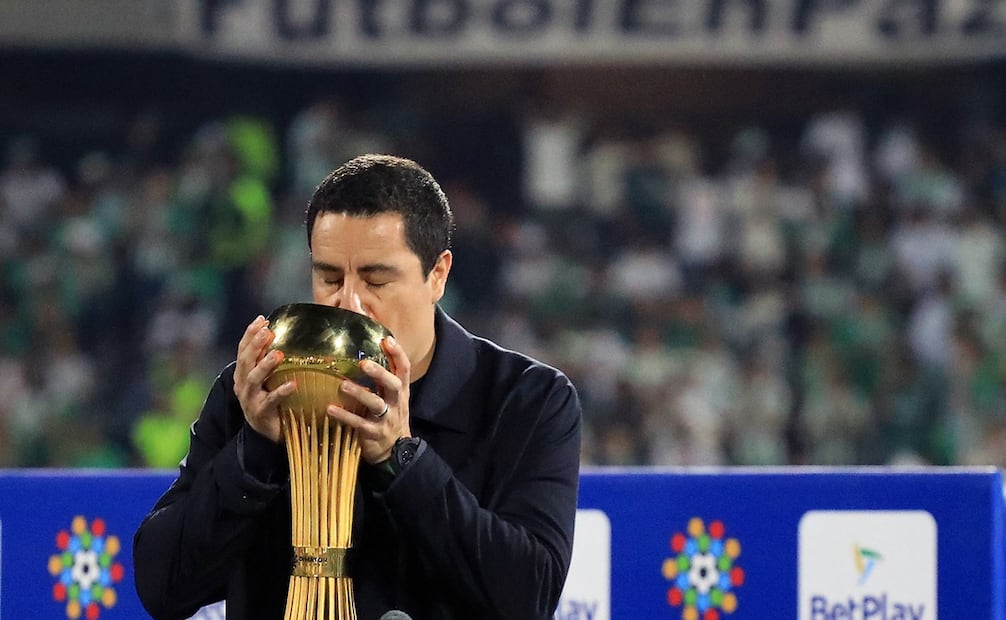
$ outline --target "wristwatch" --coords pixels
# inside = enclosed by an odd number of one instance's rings
[[[396,476],[404,470],[411,462],[417,454],[422,440],[417,437],[404,437],[397,440],[392,449],[390,461],[390,465],[393,472]]]

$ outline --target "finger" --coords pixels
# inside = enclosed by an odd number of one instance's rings
[[[238,370],[237,374],[243,377],[261,360],[265,350],[271,342],[273,337],[272,332],[267,328],[267,323],[264,318],[260,321],[257,319],[251,324],[239,343],[237,358]]]
[[[398,342],[393,336],[386,336],[381,343],[382,349],[387,357],[389,358],[391,370],[403,385],[408,385],[410,377],[410,363],[404,350]]]
[[[255,366],[248,374],[247,378],[249,386],[263,386],[268,378],[279,366],[285,358],[285,354],[280,350],[272,350],[267,353]]]
[[[327,409],[327,414],[334,419],[343,424],[357,430],[361,437],[367,439],[377,439],[380,435],[379,429],[375,423],[364,417],[336,405],[330,405]]]
[[[403,384],[401,380],[378,363],[369,360],[365,360],[360,363],[361,370],[374,382],[376,388],[375,391],[381,398],[388,402],[393,406],[397,406],[400,400],[399,395]],[[383,408],[383,405],[378,409]]]
[[[384,409],[386,403],[379,395],[350,380],[347,379],[342,381],[340,388],[341,391],[360,404],[366,409],[368,413],[376,415]]]
[[[278,405],[297,390],[297,386],[295,381],[291,380],[284,383],[271,392],[269,392],[264,401],[266,407],[271,408]]]
[[[238,350],[240,351],[247,350],[252,344],[261,331],[268,326],[268,321],[262,316],[260,315],[249,324],[242,336],[238,344]]]
[[[239,342],[238,346],[239,350],[247,346],[250,341],[254,338],[261,328],[267,326],[267,320],[261,315],[259,315],[248,325]]]
[[[379,393],[385,396],[398,392],[405,383],[397,374],[393,374],[384,367],[375,361],[368,359],[364,359],[360,364],[360,369],[377,384]],[[406,359],[405,375],[407,378],[408,372],[407,361]],[[401,372],[400,365],[397,371]]]
[[[261,361],[264,356],[268,351],[269,348],[273,343],[275,339],[275,332],[267,327],[264,331],[265,333],[262,343],[257,355],[256,362]]]
[[[256,335],[250,344],[248,352],[253,365],[260,363],[268,352],[271,345],[275,338],[275,333],[265,325]]]

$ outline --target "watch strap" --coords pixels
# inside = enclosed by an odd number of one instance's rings
[[[393,464],[393,457],[388,456],[390,457],[378,463],[375,463],[374,466],[379,472],[393,476],[396,474]]]

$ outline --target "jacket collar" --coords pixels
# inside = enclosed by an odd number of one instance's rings
[[[471,417],[464,407],[453,406],[462,389],[475,373],[477,358],[473,337],[437,305],[434,318],[436,339],[434,354],[429,368],[423,379],[421,392],[410,403],[410,417],[419,419],[458,431],[466,431],[470,425]]]

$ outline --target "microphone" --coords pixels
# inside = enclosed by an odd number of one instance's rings
[[[412,617],[408,614],[402,611],[398,610],[390,610],[382,615],[378,620],[412,620]]]

